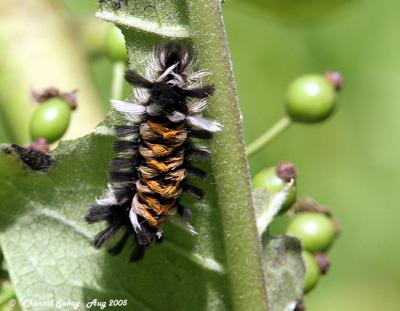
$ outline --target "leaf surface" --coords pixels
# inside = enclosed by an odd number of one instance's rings
[[[287,196],[289,190],[292,185],[288,184],[282,191],[275,193],[270,193],[263,189],[253,189],[253,196],[257,220],[257,225],[260,237],[262,238],[264,261],[264,271],[266,282],[268,297],[269,307],[271,311],[290,311],[294,309],[297,300],[302,296],[305,270],[304,263],[302,257],[302,249],[300,241],[294,237],[286,236],[270,236],[267,228],[279,211]]]
[[[83,219],[87,209],[105,189],[107,180],[108,164],[112,157],[111,146],[113,137],[93,134],[77,140],[62,143],[53,155],[54,163],[46,173],[34,171],[20,161],[17,155],[0,153],[0,198],[1,202],[0,239],[13,283],[22,305],[24,301],[63,300],[79,301],[82,306],[93,299],[104,301],[111,299],[128,299],[128,310],[166,310],[208,309],[212,305],[224,309],[225,303],[222,298],[227,292],[224,279],[224,272],[221,240],[218,225],[214,220],[217,216],[207,203],[192,205],[195,219],[193,225],[199,230],[199,236],[195,238],[170,222],[166,227],[164,243],[151,247],[141,262],[133,264],[128,263],[129,250],[116,257],[109,256],[106,252],[94,249],[91,244],[92,237],[101,229],[101,225],[87,225]],[[216,230],[209,230],[210,225]]]
[[[184,203],[193,210],[193,225],[199,233],[195,238],[172,222],[165,226],[164,243],[155,245],[148,250],[143,260],[134,264],[128,263],[129,248],[117,257],[109,256],[105,250],[98,251],[92,247],[91,240],[103,225],[87,225],[83,218],[87,210],[106,189],[109,162],[112,158],[112,138],[110,134],[110,123],[121,122],[120,116],[113,112],[109,114],[106,121],[98,127],[95,133],[73,141],[62,142],[53,154],[54,162],[47,172],[34,171],[20,161],[17,155],[0,152],[0,215],[0,240],[18,298],[23,306],[25,301],[78,301],[82,310],[86,303],[94,299],[107,302],[111,299],[128,299],[127,310],[179,310],[230,309],[229,293],[224,264],[224,251],[222,233],[217,209],[210,207],[215,205],[215,196],[213,192],[212,178],[205,184],[199,185],[207,192],[206,199],[199,203],[189,198],[184,198]],[[128,7],[118,11],[105,3],[96,15],[117,23],[123,29],[132,66],[141,71],[156,43],[168,37],[186,37],[188,27],[184,1],[129,1]],[[40,306],[28,309],[41,310]],[[134,16],[125,12],[135,12]]]
[[[304,276],[305,270],[303,261],[301,255],[302,248],[300,242],[295,238],[287,236],[281,236],[277,237],[267,237],[263,243],[265,264],[265,276],[267,283],[267,292],[269,296],[270,311],[293,311],[297,300],[301,297],[303,290]]]
[[[232,193],[216,193],[225,189],[235,189],[235,180],[227,180],[233,172],[247,172],[246,160],[236,153],[229,156],[230,162],[220,153],[211,173],[210,165],[202,167],[210,173],[209,181],[197,184],[205,190],[206,196],[200,203],[184,196],[183,203],[193,211],[193,226],[199,233],[195,236],[188,234],[176,220],[165,225],[164,242],[151,247],[140,262],[132,264],[128,263],[129,247],[119,256],[113,257],[92,247],[91,240],[104,225],[88,225],[82,220],[87,210],[106,189],[109,163],[113,156],[112,149],[111,123],[122,122],[119,115],[112,111],[94,133],[73,141],[62,142],[52,154],[53,162],[47,172],[33,171],[15,155],[0,152],[0,241],[17,296],[25,310],[43,310],[39,305],[30,307],[29,302],[51,301],[55,303],[71,301],[79,304],[79,310],[94,299],[108,304],[115,299],[127,300],[126,310],[231,310],[237,305],[245,305],[248,300],[255,296],[252,280],[262,283],[261,262],[261,254],[248,254],[239,258],[232,256],[243,249],[257,249],[259,242],[249,237],[256,236],[256,222],[237,222],[237,215],[252,220],[253,210],[245,214],[239,201],[234,205],[221,207],[221,198],[228,202]],[[188,38],[190,32],[185,0],[140,0],[130,1],[119,10],[114,9],[110,3],[103,4],[96,16],[118,24],[124,32],[131,66],[141,72],[154,46],[161,41],[173,37]],[[232,267],[246,261],[257,264],[258,255],[260,267],[250,264],[254,271],[242,269],[241,274],[256,275],[240,284],[233,284],[237,293],[243,288],[242,295],[232,295],[232,273],[241,276]],[[226,132],[240,149],[244,142],[234,133],[229,133],[229,123],[225,122],[225,132],[217,139],[223,145]],[[274,283],[267,286],[278,290],[281,286],[269,265],[264,275]],[[219,102],[219,107],[235,117],[240,114],[226,97],[226,106]],[[275,258],[282,258],[273,252],[275,246],[270,243],[266,249],[267,266]],[[217,187],[214,180],[226,175],[226,184]],[[215,96],[233,96],[233,91],[225,90]],[[232,162],[232,173],[222,168]],[[240,199],[244,189],[234,195]],[[257,301],[263,301],[264,297],[257,294]],[[244,176],[235,173],[236,178],[243,180]],[[242,127],[234,119],[233,126]],[[260,304],[256,304],[260,310],[266,309]],[[220,208],[225,208],[223,218]],[[241,231],[234,230],[239,224]],[[228,76],[223,71],[219,76]],[[226,260],[229,251],[230,263]],[[220,80],[221,90],[224,82]]]

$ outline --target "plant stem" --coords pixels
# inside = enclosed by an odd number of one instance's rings
[[[126,66],[124,62],[119,61],[114,63],[113,68],[112,86],[111,93],[111,97],[114,99],[121,99],[122,97],[124,82],[124,72],[126,68]]]
[[[284,116],[269,129],[265,132],[262,135],[249,145],[246,147],[247,156],[250,157],[255,154],[266,146],[275,138],[285,130],[289,127],[292,122],[290,118],[288,116]]]
[[[215,85],[216,91],[209,101],[208,115],[220,121],[224,127],[223,131],[215,135],[210,145],[213,156],[211,162],[218,202],[217,202],[222,221],[224,236],[225,255],[230,288],[232,292],[232,302],[234,310],[268,310],[267,299],[260,240],[258,236],[255,214],[253,206],[248,167],[245,151],[240,113],[232,71],[229,51],[227,45],[222,16],[220,0],[187,0],[188,12],[191,27],[193,40],[198,56],[199,68],[205,68],[212,73],[211,82]]]

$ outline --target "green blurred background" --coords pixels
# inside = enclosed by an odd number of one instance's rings
[[[308,310],[336,311],[341,310],[400,310],[400,229],[398,225],[400,210],[397,188],[399,184],[400,132],[400,40],[399,36],[400,18],[400,2],[395,0],[369,1],[288,1],[281,1],[258,1],[255,6],[250,5],[250,1],[242,5],[237,1],[226,5],[225,13],[228,36],[233,58],[239,96],[244,115],[246,140],[250,142],[282,115],[285,89],[291,80],[304,73],[337,70],[344,75],[344,87],[340,97],[340,109],[332,119],[321,125],[311,126],[295,125],[250,161],[253,175],[266,165],[289,159],[296,164],[300,173],[298,182],[300,194],[312,196],[320,202],[329,206],[340,221],[343,233],[329,254],[332,262],[332,270],[306,298]]]
[[[322,278],[317,288],[306,297],[307,311],[400,310],[400,256],[398,219],[400,215],[397,187],[400,177],[400,145],[398,141],[400,130],[400,39],[398,34],[400,25],[400,2],[395,0],[334,0],[328,1],[306,0],[301,1],[289,0],[226,0],[224,6],[225,23],[232,55],[239,96],[244,117],[246,141],[250,142],[282,116],[285,91],[289,82],[301,74],[337,70],[344,76],[344,87],[340,97],[340,108],[335,116],[321,125],[294,125],[267,148],[250,160],[251,174],[283,160],[293,160],[299,171],[298,187],[301,195],[309,195],[331,208],[341,224],[343,233],[329,254],[333,265],[327,278]],[[91,69],[105,113],[109,108],[111,61],[101,57],[91,61]],[[96,11],[96,0],[63,0],[65,10],[82,19]],[[282,230],[285,220],[280,220],[274,231]],[[0,137],[4,137],[0,125]]]

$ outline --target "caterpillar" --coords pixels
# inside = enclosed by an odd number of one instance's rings
[[[138,243],[130,255],[130,261],[140,260],[146,247],[162,239],[162,227],[169,217],[177,213],[186,220],[191,220],[191,211],[180,203],[181,193],[186,192],[197,199],[203,199],[203,190],[188,183],[187,179],[189,175],[205,180],[207,176],[205,171],[193,165],[194,160],[207,161],[210,155],[207,149],[196,145],[192,138],[210,140],[213,134],[223,129],[219,122],[202,117],[202,112],[207,108],[207,98],[213,94],[214,86],[210,85],[202,86],[202,79],[210,74],[204,70],[194,71],[194,54],[192,49],[174,40],[160,45],[154,50],[143,76],[132,70],[126,70],[125,80],[134,87],[133,101],[111,100],[114,109],[123,114],[127,121],[127,125],[118,125],[114,126],[116,138],[113,149],[118,155],[112,160],[107,191],[103,198],[96,200],[96,204],[90,208],[86,216],[86,222],[91,223],[106,221],[109,225],[94,238],[94,245],[98,248],[102,247],[108,239],[119,231],[124,230],[121,239],[108,251],[113,255],[119,254],[130,237]]]

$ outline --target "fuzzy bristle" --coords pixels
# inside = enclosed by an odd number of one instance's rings
[[[207,172],[199,168],[195,167],[189,166],[187,170],[189,175],[191,175],[198,178],[202,180],[206,180],[208,175]]]
[[[192,185],[186,184],[184,184],[183,187],[185,192],[186,192],[195,198],[199,200],[200,200],[204,197],[204,193],[202,189],[199,188]]]
[[[89,223],[95,223],[100,221],[107,220],[109,216],[110,216],[112,212],[112,207],[110,206],[96,205],[90,208],[88,213],[85,217],[85,220]]]

